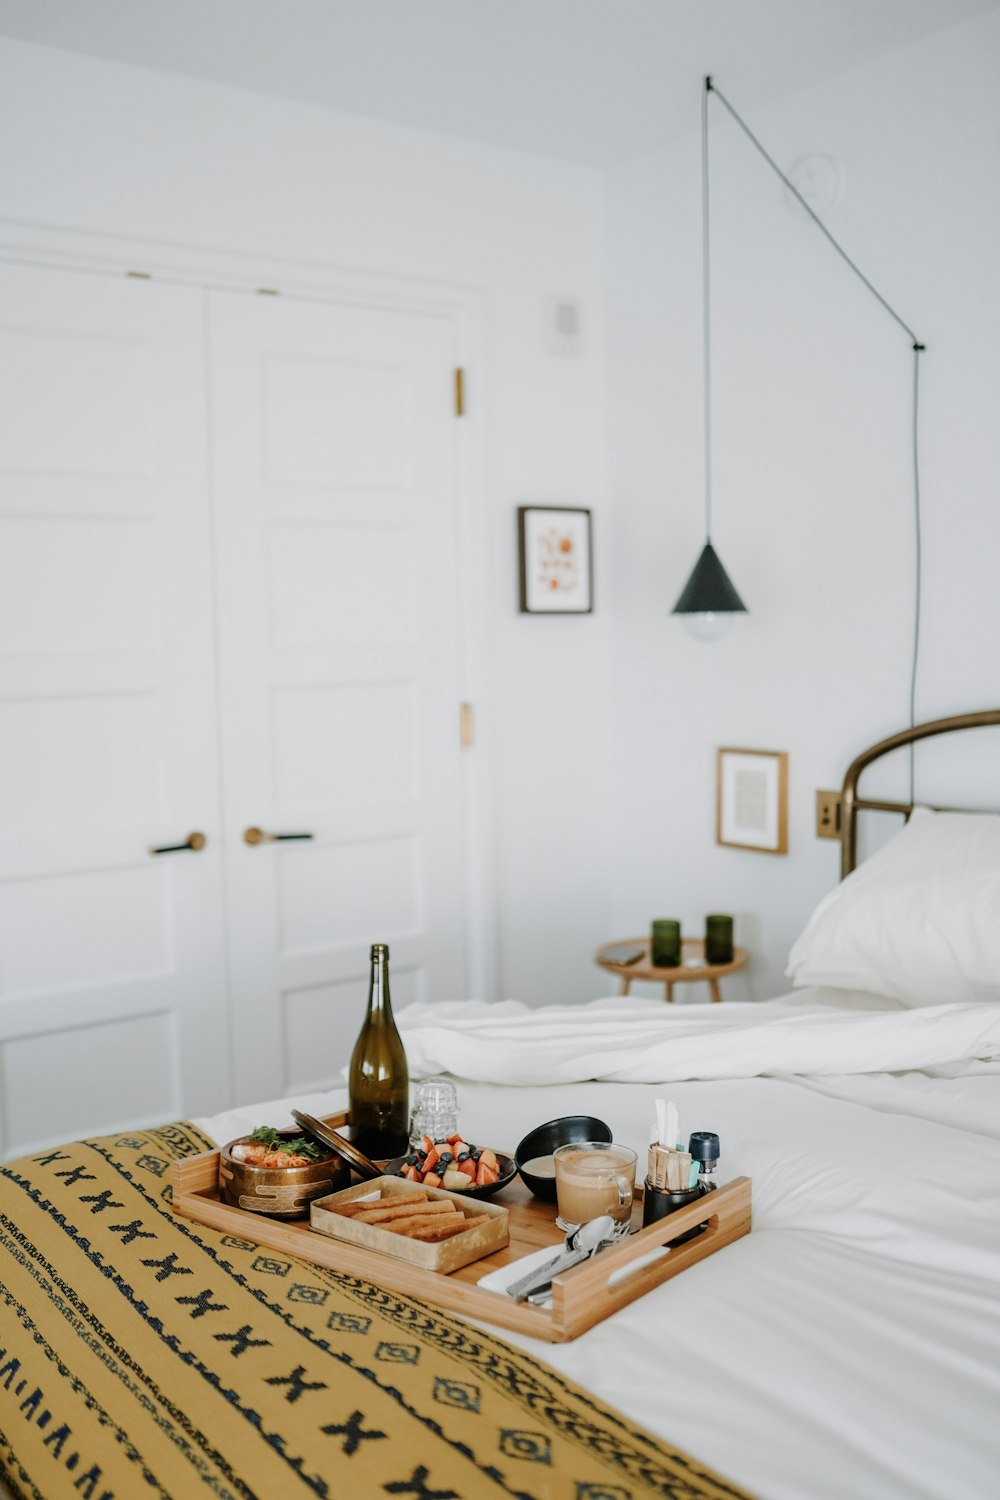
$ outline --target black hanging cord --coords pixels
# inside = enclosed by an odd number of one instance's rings
[[[709,93],[714,94],[757,151],[794,197],[845,263],[910,339],[913,351],[912,450],[915,543],[915,586],[913,640],[909,695],[909,715],[911,728],[916,724],[916,690],[918,671],[920,638],[922,578],[922,553],[918,429],[919,403],[919,361],[925,347],[912,329],[864,274],[767,151],[726,97],[707,76],[705,80],[702,114],[703,249],[706,389],[706,443],[708,426],[707,382],[708,378],[708,208],[707,105]],[[911,742],[909,749],[910,802],[914,801],[914,746]],[[706,454],[706,510],[708,506],[708,463]]]
[[[914,339],[913,348],[912,420],[912,456],[914,511],[915,557],[915,595],[913,637],[909,703],[910,727],[916,724],[916,691],[920,641],[922,584],[922,540],[918,432],[920,356],[925,346]],[[909,746],[909,788],[911,805],[914,800],[915,776],[915,745],[912,741]]]
[[[702,99],[701,125],[702,209],[703,390],[704,471],[705,491],[705,517],[706,541],[711,542],[711,497],[712,483],[711,460],[711,334],[710,289],[709,212],[709,152],[708,129],[708,95],[712,81],[706,78],[706,86]]]

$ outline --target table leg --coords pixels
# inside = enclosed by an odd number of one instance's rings
[[[665,981],[665,999],[667,1003],[673,1003],[673,982],[669,981]]]
[[[631,978],[627,976],[622,976],[620,982],[619,996],[628,996],[630,991]]]
[[[715,1004],[721,1002],[722,997],[720,992],[718,980],[711,977],[708,981],[712,1000]]]

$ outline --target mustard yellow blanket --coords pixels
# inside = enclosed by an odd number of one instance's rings
[[[187,1123],[49,1149],[0,1169],[0,1473],[14,1495],[43,1500],[139,1500],[207,1495],[275,1500],[310,1495],[348,1500],[395,1496],[408,1500],[501,1500],[634,1500],[655,1495],[677,1500],[738,1500],[742,1492],[504,1342],[411,1298],[263,1250],[250,1242],[175,1219],[170,1212],[169,1168],[173,1160],[214,1146]]]

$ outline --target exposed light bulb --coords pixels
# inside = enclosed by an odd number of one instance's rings
[[[685,613],[679,616],[685,629],[693,638],[706,643],[717,641],[729,632],[736,619],[736,612],[732,611]]]

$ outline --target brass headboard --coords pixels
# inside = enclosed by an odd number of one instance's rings
[[[853,871],[857,861],[857,813],[866,810],[892,811],[908,815],[913,811],[913,803],[907,803],[860,799],[857,794],[857,784],[861,772],[877,759],[892,751],[925,738],[964,729],[1000,725],[1000,709],[992,709],[945,718],[912,727],[892,735],[859,754],[849,767],[845,776],[840,801],[839,836],[842,844],[841,879]],[[950,811],[958,809],[935,808],[934,811]]]

